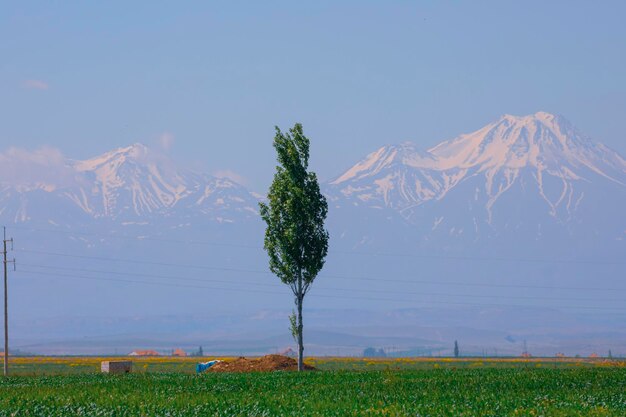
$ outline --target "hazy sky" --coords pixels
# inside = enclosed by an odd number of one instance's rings
[[[4,2],[0,16],[0,151],[14,145],[34,150],[42,146],[58,147],[69,157],[83,158],[139,141],[153,146],[163,142],[175,158],[211,172],[231,170],[244,177],[251,188],[261,192],[271,180],[275,157],[271,145],[274,124],[286,127],[300,120],[312,140],[313,166],[324,180],[334,176],[380,145],[411,140],[426,148],[438,142],[478,128],[505,113],[526,114],[541,110],[563,114],[584,132],[626,155],[626,140],[623,127],[626,110],[626,3],[622,1],[337,1],[238,1],[186,2]]]

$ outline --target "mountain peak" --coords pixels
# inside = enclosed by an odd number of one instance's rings
[[[554,178],[558,181],[581,181],[590,182],[598,175],[622,186],[626,186],[626,162],[620,155],[608,148],[587,138],[572,126],[564,117],[546,112],[539,112],[523,116],[506,115],[478,130],[441,143],[427,151],[419,151],[413,143],[405,142],[398,145],[387,145],[370,154],[332,182],[331,185],[344,187],[344,194],[357,194],[362,201],[374,201],[377,195],[384,195],[384,205],[410,205],[433,198],[440,198],[462,181],[478,176],[487,178],[486,187],[490,196],[498,195],[494,179],[503,177],[500,186],[510,187],[519,177],[534,178],[539,187],[543,187],[542,178]],[[394,202],[390,196],[393,191],[397,193],[402,203]]]
[[[526,167],[558,169],[564,166],[568,167],[594,164],[590,159],[603,159],[608,155],[595,155],[610,153],[608,149],[591,141],[574,128],[564,117],[546,112],[539,112],[530,115],[522,116],[504,115],[498,120],[476,131],[439,144],[429,151],[439,159],[439,169],[461,168],[498,169],[503,167],[516,169]]]
[[[531,115],[518,116],[509,114],[505,114],[501,116],[500,120],[505,120],[515,122],[534,120],[538,121],[551,122],[558,119],[563,119],[563,117],[559,115],[543,111],[539,111]]]
[[[569,171],[575,170],[572,166],[591,165],[602,159],[619,159],[607,154],[611,152],[605,147],[593,143],[574,128],[564,117],[547,112],[541,111],[530,115],[518,116],[506,114],[496,121],[474,132],[461,135],[451,140],[443,142],[427,151],[421,150],[412,142],[404,142],[394,145],[385,145],[369,155],[331,183],[335,184],[367,176],[375,175],[384,169],[399,165],[417,169],[440,171],[474,169],[481,171],[490,169],[534,167],[540,169],[566,166]]]
[[[121,157],[135,159],[144,157],[152,152],[147,146],[141,143],[135,143],[125,147],[121,147],[108,152],[93,159],[104,158],[108,158],[108,159]]]
[[[150,152],[150,149],[145,145],[141,143],[138,142],[124,148],[118,148],[117,152],[126,154],[130,156],[141,156],[146,154]]]
[[[99,171],[103,169],[107,171],[115,170],[124,165],[125,163],[130,161],[143,163],[149,161],[149,157],[156,155],[147,146],[141,143],[136,143],[125,147],[121,147],[87,160],[80,161],[76,161],[74,165],[78,171]]]
[[[536,112],[533,116],[538,119],[547,120],[552,120],[560,116],[548,112],[540,111],[538,112]]]
[[[0,215],[4,209],[1,192],[5,189],[16,190],[19,198],[31,191],[43,191],[46,198],[53,198],[61,204],[70,203],[69,207],[78,208],[80,212],[96,218],[123,219],[134,221],[145,216],[170,214],[178,210],[196,215],[208,215],[219,221],[233,220],[234,215],[249,217],[255,214],[256,200],[242,187],[229,180],[194,172],[179,166],[165,155],[139,142],[125,147],[121,147],[87,160],[72,160],[62,159],[59,163],[64,168],[53,175],[36,178],[24,187],[15,180],[10,188],[0,188]],[[17,218],[26,220],[29,216],[27,209],[19,209]],[[230,208],[238,212],[228,214]]]
[[[365,158],[343,174],[330,183],[337,184],[364,176],[368,176],[379,172],[386,168],[394,166],[434,167],[435,159],[433,155],[425,151],[419,150],[413,142],[406,141],[399,144],[391,145],[386,145],[366,156]]]

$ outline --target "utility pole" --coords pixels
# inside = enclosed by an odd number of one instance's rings
[[[7,240],[6,235],[6,227],[3,227],[3,255],[4,277],[4,375],[7,376],[8,374],[8,355],[9,351],[8,342],[8,264],[12,262],[15,270],[15,258],[11,261],[7,261],[7,243],[10,242],[11,244],[11,250],[13,250],[13,238]]]

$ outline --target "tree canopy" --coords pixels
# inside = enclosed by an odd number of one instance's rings
[[[312,282],[323,267],[328,250],[329,236],[323,225],[329,210],[325,197],[321,194],[316,174],[308,170],[310,140],[304,136],[302,124],[297,124],[287,133],[283,134],[277,126],[274,146],[279,164],[276,168],[274,179],[268,194],[268,204],[260,203],[261,216],[267,225],[264,244],[270,260],[270,270],[280,278],[283,283],[290,285],[295,294],[298,290],[297,285],[301,279],[302,295],[306,294]]]

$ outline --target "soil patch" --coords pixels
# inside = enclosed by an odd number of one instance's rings
[[[268,355],[255,359],[249,359],[242,357],[236,359],[232,361],[224,362],[219,362],[209,368],[208,372],[260,372],[283,371],[297,371],[297,360],[286,356],[278,355]],[[305,370],[316,370],[316,368],[305,364]]]

